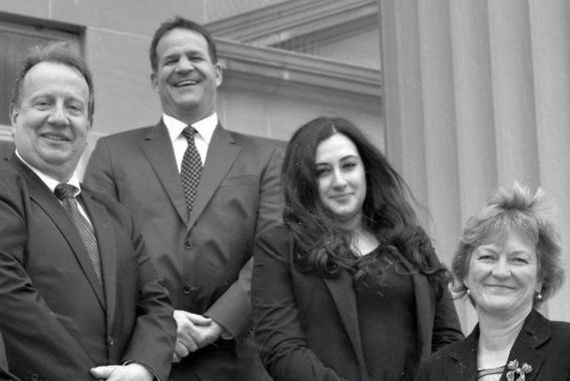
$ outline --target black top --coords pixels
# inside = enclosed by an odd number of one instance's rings
[[[356,259],[353,266],[354,272],[354,286],[356,297],[359,327],[365,358],[370,380],[379,381],[405,381],[412,380],[419,361],[419,354],[417,348],[416,312],[415,307],[413,282],[411,276],[398,259],[397,254],[377,249],[369,254]],[[372,339],[379,336],[385,337],[385,340]]]

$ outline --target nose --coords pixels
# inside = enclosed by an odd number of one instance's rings
[[[50,124],[60,126],[65,126],[69,125],[70,122],[68,117],[66,113],[64,105],[60,102],[57,102],[54,106],[49,116],[48,121]]]
[[[341,171],[339,169],[335,169],[333,173],[333,186],[336,188],[344,188],[347,184],[346,180],[343,175]]]
[[[185,72],[189,71],[193,69],[193,66],[189,59],[185,56],[181,56],[176,65],[175,70],[177,73],[180,72]]]
[[[510,267],[506,260],[498,260],[493,267],[491,274],[495,277],[501,279],[505,279],[510,277],[511,276],[511,272]]]

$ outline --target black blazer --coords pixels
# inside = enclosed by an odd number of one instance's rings
[[[4,344],[2,336],[0,334],[0,381],[18,381],[19,379],[12,375],[8,372],[8,366],[6,357]]]
[[[570,323],[550,321],[534,309],[529,315],[511,350],[507,363],[516,359],[521,367],[525,363],[531,365],[532,371],[526,375],[526,381],[570,381]],[[464,340],[452,344],[431,356],[420,367],[415,381],[441,381],[476,380],[477,366],[477,355],[479,331],[479,326],[476,326],[472,333]],[[507,381],[506,374],[508,370],[507,368],[501,377],[501,381]]]
[[[276,381],[310,381],[368,380],[367,371],[358,323],[356,299],[353,289],[352,276],[348,271],[342,271],[339,278],[324,278],[314,273],[303,273],[293,261],[293,243],[286,228],[282,226],[273,229],[260,236],[254,250],[254,269],[252,283],[252,297],[256,338],[261,347],[262,361]],[[447,289],[441,299],[436,300],[426,277],[416,272],[413,277],[418,330],[418,353],[425,357],[445,345],[463,337],[453,302]],[[390,340],[394,338],[378,337],[378,340]]]

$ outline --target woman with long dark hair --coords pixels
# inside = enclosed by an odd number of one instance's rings
[[[447,288],[449,274],[438,260],[428,237],[418,224],[413,209],[406,198],[407,188],[403,180],[365,135],[347,120],[340,118],[320,117],[300,127],[289,142],[284,160],[282,177],[285,195],[284,225],[259,235],[254,251],[255,262],[252,284],[255,332],[264,365],[275,380],[359,380],[363,381],[412,380],[420,359],[439,348],[462,337],[455,309]]]

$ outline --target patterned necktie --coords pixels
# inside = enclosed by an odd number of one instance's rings
[[[94,230],[92,226],[86,218],[80,211],[78,207],[78,202],[75,196],[78,193],[79,189],[72,185],[68,184],[58,184],[54,191],[55,196],[60,200],[78,231],[86,247],[97,277],[100,283],[102,283],[101,268],[101,261],[97,241],[95,237]]]
[[[192,126],[187,126],[182,132],[182,135],[187,139],[188,145],[183,157],[180,174],[185,196],[188,214],[190,216],[196,196],[202,170],[202,165],[200,157],[196,147],[194,138],[197,131]]]

